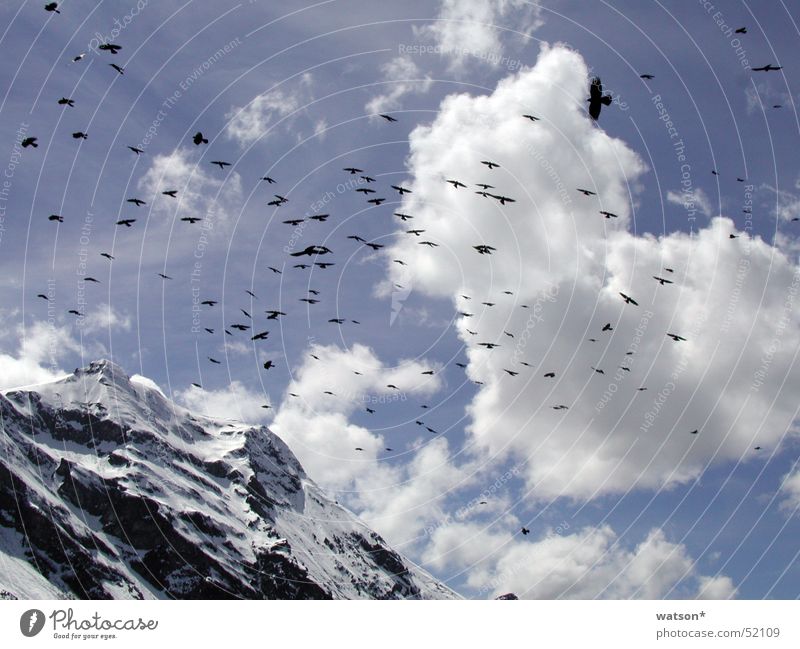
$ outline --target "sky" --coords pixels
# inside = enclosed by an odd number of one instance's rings
[[[511,591],[523,598],[797,598],[800,578],[798,428],[800,170],[794,65],[800,10],[798,3],[468,0],[381,3],[329,0],[318,2],[71,2],[47,13],[40,2],[3,3],[0,143],[0,388],[41,383],[102,357],[155,381],[170,398],[201,413],[267,425],[287,442],[313,479],[405,554],[467,598],[491,598]],[[595,122],[587,113],[590,80],[597,75],[610,99]],[[292,256],[310,246],[326,246],[328,254]],[[108,42],[122,46],[116,54],[97,47]]]

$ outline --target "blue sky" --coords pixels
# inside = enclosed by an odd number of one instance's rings
[[[800,478],[796,466],[797,318],[793,307],[777,329],[797,266],[800,196],[793,60],[798,34],[798,6],[687,2],[667,7],[651,2],[418,2],[398,3],[131,2],[61,3],[58,16],[32,2],[4,4],[0,164],[7,180],[0,242],[3,387],[36,382],[103,356],[152,379],[179,402],[215,414],[275,424],[312,476],[412,558],[469,598],[513,590],[528,597],[797,597]],[[502,377],[503,363],[484,373],[478,341],[514,326],[520,305],[532,305],[548,280],[560,288],[557,299],[542,301],[546,323],[534,331],[527,361],[583,369],[587,340],[608,320],[616,332],[600,361],[629,346],[637,319],[601,291],[637,273],[664,275],[665,262],[641,273],[642,264],[662,258],[688,262],[674,268],[675,302],[653,297],[654,321],[694,333],[687,361],[657,343],[648,377],[668,377],[680,366],[666,430],[640,432],[632,395],[604,410],[532,419],[552,398],[598,400],[585,376],[551,388],[538,378]],[[489,214],[476,196],[466,203],[436,173],[473,183],[499,179],[518,203]],[[469,335],[462,285],[488,286],[504,315]],[[589,75],[599,75],[614,99],[595,125],[576,108]],[[288,253],[312,245],[329,245],[331,268],[295,269]],[[599,193],[600,208],[618,213],[618,220],[586,221],[587,202],[572,186],[575,179]],[[507,244],[487,259],[468,249],[471,230]],[[552,457],[583,468],[572,481],[546,476]],[[405,231],[422,223],[441,245],[424,251]],[[506,127],[502,96],[520,100],[519,123]],[[222,331],[239,322],[270,333],[267,342],[251,342],[251,332]],[[701,451],[678,450],[690,429],[701,428]],[[281,221],[330,212],[327,222],[306,221],[298,231]],[[374,188],[388,202],[373,208],[355,188]],[[419,53],[414,47],[441,48],[456,42],[467,54]],[[571,199],[559,206],[554,179],[563,177]],[[545,132],[523,151],[524,126]],[[480,169],[478,159],[501,156],[501,170]],[[95,49],[105,39],[123,46],[115,56]],[[627,453],[615,433],[653,456]],[[356,235],[386,247],[374,252],[346,236]],[[752,387],[759,361],[766,370],[763,390]],[[415,221],[400,222],[391,212],[416,209]],[[349,165],[365,170],[375,184],[343,171]],[[320,292],[320,304],[301,303],[309,288]],[[290,199],[278,208],[265,205],[275,192]],[[391,184],[415,187],[404,203]],[[750,395],[746,415],[733,412],[742,395]],[[18,141],[37,136],[39,148],[18,149]],[[267,322],[265,309],[281,309],[287,316]],[[499,481],[485,505],[469,505]],[[352,383],[355,368],[370,376],[368,384]],[[607,466],[617,467],[608,483],[596,475]],[[785,66],[778,72],[753,72],[767,63]],[[198,147],[190,140],[198,130],[210,141]],[[220,302],[192,311],[195,298]],[[120,218],[137,218],[132,228],[114,226]],[[521,117],[526,110],[543,118],[534,124]],[[234,163],[221,171],[211,160]],[[320,398],[321,385],[337,394]],[[159,193],[177,188],[177,200]],[[747,280],[732,282],[746,266]]]

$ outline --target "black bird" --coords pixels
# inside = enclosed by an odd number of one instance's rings
[[[592,366],[591,369],[595,370],[593,371],[599,374],[604,374],[604,371],[601,369],[596,368]]]
[[[274,365],[273,361],[269,360],[267,360],[263,365],[264,369],[268,370],[275,366]]]
[[[264,312],[268,315],[267,319],[276,320],[277,320],[279,316],[284,316],[287,314],[281,311],[271,310],[272,311],[268,311]]]
[[[607,323],[603,326],[602,330],[603,332],[608,331],[613,331],[613,328],[611,324],[610,323]]]
[[[311,298],[300,298],[299,301],[302,301],[312,305],[316,304],[320,301],[319,300]]]
[[[203,219],[199,217],[182,217],[180,220],[184,222],[189,222],[187,223],[193,224],[198,222]]]
[[[400,213],[394,213],[394,215],[398,217],[403,221],[414,218],[415,217],[406,214]]]
[[[219,302],[212,300],[205,300],[200,303],[202,305],[213,306],[217,304]]]
[[[329,323],[343,324],[345,321],[345,319],[339,318],[333,318],[328,320]]]
[[[598,120],[601,112],[602,105],[609,106],[612,102],[612,97],[608,94],[603,94],[601,81],[599,77],[593,78],[590,86],[589,111],[590,116],[595,120]]]
[[[196,145],[207,144],[209,140],[205,138],[202,133],[198,131],[193,137],[193,143]]]
[[[481,343],[478,343],[479,346],[482,346],[490,350],[498,347],[501,345],[494,343],[485,342]]]
[[[113,54],[117,54],[122,48],[122,46],[111,43],[104,43],[100,45],[99,44],[98,49],[104,51],[108,51]]]
[[[87,282],[100,283],[97,279],[90,276],[86,276],[83,281]]]
[[[362,243],[366,243],[366,240],[361,237],[358,235],[350,235],[346,238]]]
[[[613,218],[618,218],[618,215],[615,214],[607,211],[600,211],[599,213],[605,217],[606,219]]]
[[[114,260],[115,258],[111,255],[109,253],[101,252],[100,255],[110,260]]]
[[[204,328],[209,334],[213,334],[214,333],[214,329],[208,328]]]
[[[578,188],[576,190],[582,193],[586,196],[589,196],[598,195],[594,192],[586,189]]]
[[[764,72],[781,70],[783,66],[773,66],[772,64],[768,64],[765,66],[756,68],[752,68],[753,71],[766,71]]]
[[[530,532],[530,530],[524,527],[522,527],[521,532],[524,535],[528,535]]]
[[[666,284],[671,284],[674,282],[673,281],[663,278],[657,276],[653,276],[653,279],[657,280],[662,286]]]
[[[126,203],[127,202],[131,203],[137,206],[142,206],[146,204],[143,200],[136,198],[132,198],[134,199],[127,199]]]
[[[319,255],[333,252],[325,246],[316,245],[312,245],[307,247],[303,250],[295,253],[290,253],[291,256],[297,257],[305,255],[309,256],[314,255]]]
[[[549,373],[545,373],[544,376],[546,378],[553,378],[555,377],[555,373],[553,372],[547,372]]]
[[[367,413],[374,414],[375,410],[368,407],[365,408],[365,409]]]
[[[408,193],[412,193],[412,190],[410,190],[401,186],[393,185],[391,185],[391,188],[396,190],[401,195]]]
[[[266,267],[274,273],[277,274],[282,274],[282,270],[281,272],[279,269],[269,266],[270,267]]]
[[[77,316],[79,317],[83,317],[83,314],[80,312],[74,309],[70,309],[72,310],[68,310],[68,314],[72,314]]]
[[[275,184],[276,182],[274,179],[268,176],[266,176],[261,178],[262,181],[267,181],[269,185],[270,184]]]
[[[735,30],[735,33],[739,34],[743,34],[747,33],[747,29],[746,27],[742,27]]]
[[[251,340],[266,340],[267,336],[269,335],[269,331],[263,331],[256,334],[251,337]]]
[[[41,298],[45,300],[49,301],[49,299],[47,295],[41,294],[37,294],[37,297]]]
[[[223,171],[225,166],[231,166],[231,163],[223,161],[217,160],[213,161],[211,161],[211,165],[212,164],[218,165]]]
[[[676,342],[681,341],[686,341],[686,338],[683,337],[675,334],[669,333],[665,334]]]
[[[523,117],[528,119],[533,122],[538,121],[541,119],[537,117],[529,114],[524,114]]]
[[[72,135],[73,139],[88,139],[88,135],[86,133],[79,131],[75,132],[73,132]]]
[[[501,166],[497,163],[492,162],[490,161],[484,160],[480,163],[486,165],[490,170],[495,168],[499,168]]]
[[[44,7],[45,11],[58,13],[58,14],[62,13],[57,9],[58,5],[56,2],[49,2],[51,3],[47,3]]]
[[[503,371],[507,373],[511,376],[513,377],[518,375],[518,372],[513,371],[503,368]]]
[[[650,80],[654,78],[655,77],[651,74],[642,74],[641,73],[640,78]]]
[[[132,224],[137,220],[135,219],[123,219],[116,222],[116,225],[123,225],[127,227],[132,227]]]
[[[73,56],[72,63],[73,63],[77,62],[81,60],[85,57],[86,53],[82,53],[78,55],[74,57]]]
[[[74,107],[75,103],[74,100],[68,98],[62,97],[62,98],[58,100],[58,104],[61,105],[65,105],[70,107]]]
[[[505,196],[499,195],[489,194],[491,197],[496,199],[503,205],[504,205],[508,202],[512,203],[517,201],[516,200]]]
[[[299,219],[292,219],[284,221],[281,223],[288,224],[294,226],[296,226],[305,221],[301,218]]]
[[[246,331],[250,329],[250,326],[246,325],[238,324],[235,324],[231,325],[231,328],[236,329],[240,331]]]
[[[314,262],[314,265],[324,270],[331,266],[336,265],[332,262]]]
[[[255,299],[258,299],[256,295],[251,291],[246,289],[245,292],[250,296]]]
[[[631,304],[638,307],[638,303],[629,296],[625,294],[620,292],[619,294],[622,296],[626,303],[627,304]]]
[[[375,250],[377,250],[383,248],[384,246],[385,245],[381,244],[370,242],[365,243],[365,245]]]
[[[386,201],[386,199],[384,198],[375,198],[367,201],[368,203],[373,204],[377,206],[381,205],[382,203]]]
[[[476,186],[480,187],[484,190],[486,190],[494,188],[494,186],[488,184],[482,183],[476,183]]]
[[[311,220],[316,220],[320,222],[324,222],[328,219],[330,215],[328,214],[318,214],[320,215],[315,215],[310,217]]]
[[[113,63],[109,63],[109,66],[116,70],[120,75],[124,75],[124,68],[121,67]]]
[[[62,216],[53,214],[48,217],[49,222],[50,221],[56,221],[60,223],[61,223],[65,222]]]
[[[438,245],[440,245],[430,241],[422,241],[417,243],[420,245],[426,245],[430,247],[438,247]]]
[[[362,193],[366,195],[376,193],[376,190],[374,190],[370,188],[359,188],[355,190],[358,193]]]
[[[267,205],[272,206],[279,206],[289,201],[288,200],[288,199],[282,196],[278,195],[273,195],[275,196],[275,200],[268,202]]]
[[[458,189],[459,187],[466,188],[465,184],[457,180],[446,180],[447,183],[452,184],[454,188]]]
[[[379,116],[390,122],[396,122],[399,121],[395,118],[389,115],[385,114],[380,114]]]
[[[137,155],[137,156],[143,153],[144,151],[136,147],[128,146],[126,147],[129,149]]]
[[[376,182],[375,178],[368,176],[363,176],[363,175],[359,177],[368,183],[375,182]]]
[[[464,363],[457,362],[455,363],[458,367],[462,368],[466,368],[468,366]]]
[[[177,190],[166,190],[168,191],[163,191],[162,194],[165,195],[175,198],[177,197]]]
[[[491,255],[493,251],[496,251],[496,248],[488,245],[478,245],[473,247],[478,253],[483,255],[487,254]]]
[[[699,430],[698,429],[694,429],[696,430],[690,431],[690,434],[698,434]]]
[[[166,280],[172,280],[173,278],[167,275],[160,272],[158,272],[157,275],[163,279]]]
[[[406,231],[406,233],[416,235],[414,236],[419,236],[427,230],[417,229],[414,229]]]
[[[221,362],[220,361],[215,359],[211,357],[208,357],[208,360],[213,363],[217,364],[221,364]]]
[[[347,171],[352,175],[359,173],[363,173],[363,170],[357,168],[351,167],[349,167],[342,170]]]
[[[568,408],[568,406],[561,404],[553,406],[552,405],[552,409],[557,410],[567,410]]]
[[[38,146],[37,141],[38,137],[26,137],[21,142],[21,147],[26,148],[30,147],[37,148]]]

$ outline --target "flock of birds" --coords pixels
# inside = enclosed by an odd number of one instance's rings
[[[313,244],[288,254],[292,269],[304,270],[314,267],[324,270],[336,264],[330,258],[334,251],[323,244]],[[343,169],[343,173],[359,176],[359,185],[354,191],[364,196],[367,203],[377,207],[389,200],[384,196],[378,196],[377,181],[361,168],[350,166]],[[234,331],[249,336],[251,341],[267,341],[269,330],[255,331],[255,318],[247,309],[240,308],[243,320],[222,328],[226,336],[235,336]],[[612,96],[603,93],[601,80],[596,77],[589,83],[588,114],[595,120],[599,119],[602,107],[612,104]],[[515,199],[498,190],[489,182],[474,183],[474,193],[488,200],[493,200],[504,206],[515,203]],[[419,227],[410,227],[404,233],[416,238],[419,245],[435,248],[440,244],[425,237],[426,229]],[[345,237],[373,251],[379,251],[384,245],[364,238],[357,233]],[[320,290],[310,289],[298,301],[313,307],[321,301]],[[289,197],[276,193],[266,204],[279,210],[289,202]],[[121,52],[122,46],[114,43],[102,43],[97,49],[112,56]],[[491,255],[498,251],[491,245],[481,243],[472,246],[478,255]],[[279,308],[265,310],[266,320],[274,322],[288,314]],[[454,178],[443,178],[456,191],[469,190],[469,184]],[[620,292],[619,296],[626,307],[636,308],[640,305],[633,296]],[[138,219],[127,216],[116,220],[116,227],[132,228]],[[476,345],[492,351],[503,344],[497,340],[482,340]],[[133,209],[145,207],[148,201],[138,196],[126,199]],[[198,147],[207,145],[209,141],[201,131],[192,136],[192,143]],[[389,187],[402,198],[413,191],[399,183]],[[491,160],[480,160],[487,173],[501,168],[501,164]],[[499,296],[479,301],[482,307],[493,308],[503,296]],[[66,108],[76,107],[75,99],[61,96],[57,103]],[[203,221],[202,216],[181,216],[180,221],[193,225]],[[661,287],[673,284],[673,279],[653,274],[653,278]],[[309,221],[324,223],[331,214],[315,214],[307,217]],[[22,147],[38,147],[37,138],[30,136],[21,141]],[[413,215],[395,211],[394,215],[404,224],[414,219]],[[686,342],[686,338],[678,333],[667,332],[666,336],[676,343]],[[281,223],[298,227],[306,218],[287,218]],[[233,164],[223,160],[210,160],[211,164],[223,170]],[[166,189],[160,194],[174,199],[178,198],[179,189]],[[44,7],[47,12],[60,13],[57,2],[50,2]],[[502,368],[509,377],[516,377],[523,370],[516,368]],[[87,140],[88,134],[82,131],[74,131],[71,136],[77,140]],[[218,300],[207,298],[200,303],[210,309],[218,304]],[[752,70],[768,72],[782,69],[770,64]],[[271,175],[258,179],[270,186],[279,184]],[[337,317],[328,319],[329,323],[342,326],[349,320]],[[596,192],[583,188],[575,190],[588,198],[596,196]],[[126,146],[136,156],[145,155],[145,150],[134,146]],[[52,222],[63,223],[65,218],[57,213],[47,217]],[[414,422],[432,433],[439,434],[421,419]],[[606,323],[598,329],[604,334],[613,331],[612,323]],[[602,209],[599,214],[606,219],[619,217],[614,213]],[[546,379],[556,379],[556,371],[550,369],[541,375]],[[389,114],[379,114],[388,123],[395,123],[399,119]],[[516,338],[514,333],[504,330],[498,340]],[[535,123],[541,119],[533,114],[525,114],[520,117]],[[457,314],[465,320],[474,317],[474,313],[463,310]],[[555,411],[569,410],[569,405],[559,403],[552,406]],[[100,256],[112,262],[116,257],[109,252],[99,252]],[[267,267],[273,274],[282,275],[285,264],[282,269],[274,266]],[[110,66],[120,75],[124,74],[124,68],[112,62]],[[265,360],[263,370],[275,368],[274,360]],[[251,290],[245,290],[251,303],[259,299]],[[220,365],[222,361],[212,356],[207,356],[208,363]],[[84,276],[84,282],[101,283],[96,277]],[[85,315],[76,309],[70,309],[67,313],[81,317]],[[605,369],[592,366],[590,371],[603,375]],[[72,59],[75,64],[86,57],[83,52]],[[161,280],[173,280],[171,276],[158,272]],[[462,295],[465,304],[473,300],[473,296]],[[653,80],[653,74],[641,74],[642,79]],[[479,336],[477,331],[466,328],[468,335]],[[528,368],[535,367],[526,361],[516,361]],[[455,362],[460,369],[467,369],[467,363]],[[393,263],[407,265],[403,259],[393,259]],[[205,327],[207,334],[215,334],[215,328]],[[674,274],[673,268],[663,268],[665,274]],[[619,369],[630,372],[630,367],[624,363]],[[50,301],[49,297],[41,292],[37,297]],[[376,409],[368,407],[364,411],[373,415]],[[434,370],[425,370],[422,375],[434,375]],[[335,397],[333,390],[325,390],[326,395]],[[396,385],[388,384],[387,389],[399,390]],[[288,392],[291,397],[300,398],[299,394]],[[746,28],[740,28],[736,33],[746,33]],[[512,291],[505,290],[504,296],[513,295]],[[361,324],[358,320],[349,319],[352,324]],[[648,387],[640,386],[637,391],[645,391]],[[522,534],[528,534],[529,530],[522,528]],[[520,304],[521,308],[531,308],[526,304]],[[313,359],[320,360],[316,355],[310,354]],[[598,342],[593,336],[589,342]],[[198,388],[202,387],[200,383],[193,383]],[[355,451],[364,451],[360,446]]]

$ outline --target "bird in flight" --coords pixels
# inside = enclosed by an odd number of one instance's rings
[[[275,196],[275,200],[268,202],[267,205],[272,206],[279,206],[284,204],[284,203],[288,202],[288,199],[282,196],[278,195],[273,195]]]
[[[389,122],[396,122],[399,121],[395,118],[387,114],[380,114],[379,116],[383,118]]]
[[[132,227],[132,224],[137,220],[135,219],[123,219],[116,222],[116,225],[123,225],[127,227]]]
[[[116,70],[120,75],[124,75],[124,68],[121,67],[113,63],[109,63],[109,66]]]
[[[465,184],[457,180],[454,180],[450,179],[445,181],[449,183],[455,188],[458,189],[459,187],[466,188]]]
[[[21,147],[26,148],[31,147],[38,148],[37,137],[25,137],[21,142]]]
[[[377,207],[387,200],[384,198],[375,198],[367,201],[368,203],[373,204]]]
[[[478,245],[472,247],[480,254],[487,254],[491,255],[493,251],[496,251],[496,248],[488,245]]]
[[[65,222],[62,216],[53,214],[48,217],[49,222],[50,221],[55,221],[61,223]]]
[[[768,64],[762,67],[752,68],[753,71],[766,71],[764,72],[781,70],[783,66],[773,66],[772,64]]]
[[[589,112],[590,116],[595,120],[598,120],[601,112],[602,105],[609,106],[612,102],[612,97],[608,94],[603,94],[601,81],[599,77],[594,77],[590,85]]]
[[[480,163],[486,165],[490,170],[495,168],[499,168],[500,166],[499,164],[491,161],[484,160]]]
[[[127,146],[128,150],[129,149],[137,155],[137,156],[143,153],[144,152],[143,150],[136,147],[131,146]]]
[[[177,190],[166,190],[168,191],[163,191],[162,194],[165,195],[175,198],[177,197]]]
[[[404,187],[395,185],[391,185],[391,188],[396,190],[401,195],[408,193],[412,193],[412,190],[408,189]]]
[[[682,341],[686,341],[687,339],[679,335],[674,334],[670,333],[665,334],[675,342]]]
[[[75,104],[74,100],[68,98],[62,97],[62,98],[58,100],[58,104],[61,105],[65,105],[69,107],[73,107],[76,105]]]
[[[586,189],[578,188],[577,187],[577,191],[584,194],[585,196],[589,196],[598,195],[594,192]]]
[[[633,299],[629,296],[625,294],[620,292],[619,294],[621,295],[624,300],[626,304],[631,304],[638,307],[638,303]]]
[[[655,77],[651,74],[642,74],[641,73],[640,78],[644,79],[649,80],[653,79]]]
[[[530,114],[523,114],[522,116],[527,119],[528,119],[533,122],[541,120],[540,119],[540,118]]]
[[[613,218],[618,218],[618,215],[615,214],[607,211],[602,211],[602,209],[599,213],[605,217],[606,219]]]
[[[352,175],[359,173],[363,173],[363,170],[357,168],[351,167],[349,167],[342,170],[347,171]]]
[[[402,221],[406,221],[415,217],[406,214],[400,213],[394,213],[394,217],[395,216],[399,217]]]
[[[269,182],[267,183],[269,184],[274,184],[278,181],[276,181],[272,178],[268,176],[265,176],[260,179],[263,181]]]
[[[666,279],[658,276],[652,276],[653,278],[654,279],[658,281],[662,286],[666,284],[670,284],[675,283],[671,280]]]
[[[51,3],[47,3],[44,7],[45,11],[50,12],[52,12],[60,14],[61,13],[58,9],[58,4],[55,2],[49,2]]]
[[[742,27],[735,30],[735,33],[740,34],[745,34],[747,33],[747,29],[746,27]]]
[[[202,132],[198,131],[193,137],[193,143],[198,146],[202,144],[206,144],[208,143],[208,139],[207,139],[203,136]]]
[[[231,163],[223,161],[217,160],[211,161],[211,163],[212,164],[218,165],[223,171],[225,166],[231,166]]]
[[[197,223],[198,222],[202,220],[202,218],[198,217],[182,217],[180,220],[183,222],[187,222],[191,224]]]
[[[104,51],[108,51],[112,54],[117,54],[122,48],[122,46],[111,43],[104,43],[100,45],[99,44],[98,49]]]
[[[127,202],[131,203],[137,206],[137,207],[142,206],[146,204],[143,200],[137,198],[133,198],[131,199],[127,199],[126,203]]]
[[[293,256],[297,257],[305,255],[309,256],[314,255],[319,255],[333,252],[330,249],[324,246],[312,245],[307,247],[303,250],[295,253],[289,253]]]

